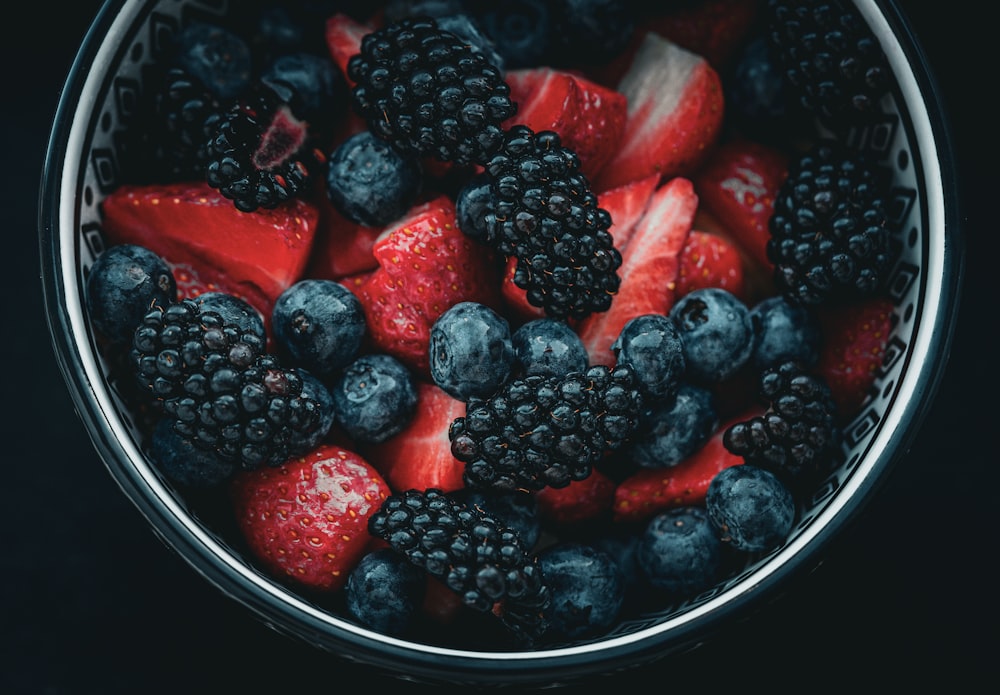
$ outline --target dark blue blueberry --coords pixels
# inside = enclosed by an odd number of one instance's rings
[[[291,437],[292,447],[296,451],[305,453],[319,446],[328,434],[335,421],[335,404],[331,393],[326,385],[317,377],[305,369],[299,368],[293,368],[302,380],[302,396],[310,398],[320,404],[320,420],[318,425],[313,429],[306,432],[293,432]]]
[[[620,615],[625,600],[625,580],[615,560],[607,553],[582,542],[562,541],[545,547],[537,555],[540,568],[551,599],[544,613],[548,626],[545,636],[557,639],[577,639],[601,634],[616,623]]]
[[[548,0],[508,0],[502,3],[473,4],[476,10],[475,18],[486,34],[490,37],[508,69],[512,69],[539,66],[548,59],[552,38],[552,14]]]
[[[348,219],[362,225],[381,228],[398,219],[411,208],[422,190],[422,166],[416,158],[404,155],[367,129],[351,136],[338,145],[329,156],[326,173],[326,192],[334,207]]]
[[[629,320],[622,329],[612,346],[619,364],[628,364],[634,368],[644,396],[648,402],[670,400],[675,396],[686,367],[682,340],[676,325],[670,317],[660,314],[645,314]]]
[[[678,598],[690,597],[712,586],[718,578],[722,557],[722,543],[717,535],[704,507],[680,507],[661,512],[650,520],[637,547],[636,556],[639,566],[652,587],[668,592]]]
[[[444,15],[436,18],[437,24],[442,30],[450,32],[466,42],[474,53],[482,54],[486,61],[496,67],[502,74],[505,70],[505,60],[503,56],[497,49],[494,41],[484,32],[479,24],[468,14],[462,13],[458,14]]]
[[[621,53],[632,39],[636,24],[632,3],[626,0],[554,0],[553,7],[554,27],[553,38],[559,49],[554,57],[560,64],[593,65],[607,62]]]
[[[151,306],[155,304],[166,306],[176,301],[177,297],[176,281],[169,266],[161,257],[144,247],[128,244],[123,244],[109,248],[99,255],[92,265],[86,278],[85,301],[90,320],[95,330],[103,339],[120,344],[130,344],[134,332]]]
[[[432,324],[429,341],[430,374],[435,384],[458,400],[467,401],[471,398],[488,398],[510,377],[514,363],[511,329],[507,320],[491,308],[477,302],[458,302],[446,311]]]
[[[789,300],[783,296],[779,295],[763,299],[750,310],[755,333],[755,344],[752,360],[753,367],[760,372],[787,361],[797,361],[810,368],[817,364],[822,342],[821,327],[817,316],[807,307]]]
[[[529,321],[518,328],[512,335],[512,345],[516,361],[524,375],[561,376],[574,371],[586,371],[588,364],[588,354],[580,336],[564,321],[548,318],[540,318]]]
[[[495,211],[495,195],[491,188],[492,177],[484,171],[471,177],[468,181],[458,192],[456,198],[456,219],[459,227],[466,236],[485,243],[492,239],[488,221]]]
[[[363,355],[343,369],[329,389],[333,397],[336,421],[350,437],[359,442],[368,443],[379,443],[387,440],[404,429],[413,417],[418,399],[417,391],[411,374],[405,365],[397,359],[387,354],[372,353]]]
[[[767,470],[751,464],[742,464],[723,469],[712,480],[706,493],[705,506],[717,535],[723,542],[740,551],[751,552],[770,551],[780,546],[786,539],[793,526],[796,510],[792,493],[779,478]]]
[[[400,637],[409,633],[420,615],[426,588],[427,575],[403,555],[389,548],[380,548],[363,556],[348,576],[345,584],[344,593],[346,611],[361,624],[381,634]]]
[[[196,303],[204,310],[217,312],[226,323],[233,324],[245,331],[251,332],[262,339],[266,339],[266,331],[264,321],[258,310],[245,300],[232,294],[216,291],[203,293],[195,298]]]
[[[339,114],[338,110],[346,97],[346,87],[343,76],[329,55],[320,55],[304,52],[294,52],[279,56],[272,61],[261,74],[260,81],[271,88],[281,99],[290,106],[298,117],[307,121],[314,133],[323,125],[331,126],[337,121]]]
[[[595,548],[608,554],[617,564],[622,574],[625,584],[626,600],[633,596],[634,592],[638,591],[646,587],[648,583],[638,563],[637,552],[640,537],[630,529],[625,530],[613,527],[611,529],[600,531],[588,541]]]
[[[751,357],[754,343],[754,332],[749,309],[744,302],[730,292],[722,288],[710,287],[695,290],[681,297],[672,307],[669,314],[676,324],[682,340],[686,367],[686,375],[689,380],[705,385],[717,384],[735,375]]]
[[[298,281],[279,295],[272,310],[272,329],[278,349],[287,353],[295,366],[301,366],[326,381],[358,356],[367,329],[363,308],[358,297],[342,284],[332,280],[310,278]]]
[[[206,488],[218,486],[228,480],[236,472],[236,466],[233,461],[224,459],[212,451],[196,446],[191,438],[182,436],[175,431],[173,418],[163,418],[157,423],[152,432],[150,442],[150,458],[158,470],[167,478],[177,484],[194,488]]]
[[[420,16],[425,16],[437,19],[444,16],[459,14],[465,11],[465,0],[387,0],[383,10],[383,14],[386,23],[395,23],[403,19]]]
[[[503,526],[517,533],[526,549],[532,549],[538,541],[541,534],[541,521],[535,496],[531,493],[516,491],[485,490],[468,487],[455,491],[454,497],[468,505],[479,507]]]
[[[188,24],[177,36],[177,62],[190,74],[198,79],[220,100],[232,99],[244,93],[251,84],[253,69],[251,49],[244,39],[237,34],[221,26],[199,21]]]
[[[677,465],[696,452],[708,440],[718,427],[719,419],[712,392],[706,388],[686,383],[679,385],[675,398],[671,401],[657,405],[645,411],[639,429],[628,446],[628,453],[636,464],[645,468],[665,468]]]

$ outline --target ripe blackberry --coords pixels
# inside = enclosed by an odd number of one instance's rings
[[[376,135],[390,142],[402,152],[419,156],[428,156],[462,165],[481,163],[500,146],[503,136],[502,122],[514,115],[516,108],[509,95],[509,87],[497,67],[488,62],[482,53],[472,50],[468,42],[440,28],[433,18],[406,18],[372,32],[363,38],[359,52],[348,63],[348,76],[355,84],[353,91],[355,109]]]
[[[275,357],[266,353],[264,341],[255,333],[226,322],[218,312],[201,310],[195,300],[187,299],[164,307],[156,306],[148,312],[135,332],[130,360],[140,387],[151,396],[155,408],[172,421],[175,431],[198,446],[214,451],[226,460],[236,461],[243,469],[254,469],[264,465],[279,465],[296,453],[294,443],[320,426],[322,412],[319,402],[302,395],[303,382],[297,371],[283,369]]]
[[[562,146],[558,134],[551,131],[534,132],[526,126],[516,124],[505,133],[502,147],[485,165],[493,193],[492,210],[487,210],[484,240],[505,255],[517,258],[514,283],[525,291],[529,303],[543,309],[552,318],[583,318],[592,313],[606,311],[620,285],[619,269],[622,259],[608,230],[612,222],[610,214],[598,206],[597,198],[579,167],[579,160],[575,152]]]
[[[891,75],[886,56],[879,42],[851,2],[840,0],[767,0],[766,15],[770,44],[791,91],[803,108],[814,114],[827,126],[835,130],[867,122],[879,114],[878,103],[889,90]]]
[[[544,632],[543,612],[548,605],[549,595],[535,556],[529,554],[517,532],[505,527],[479,506],[461,502],[438,489],[430,488],[425,490],[409,490],[391,495],[369,519],[369,530],[372,535],[385,541],[397,552],[460,595],[467,606],[482,612],[493,612],[521,639],[532,642]]]
[[[309,130],[308,123],[297,118],[290,106],[284,102],[268,87],[260,85],[252,93],[238,100],[219,116],[209,121],[210,135],[206,148],[206,181],[234,203],[238,210],[249,212],[262,208],[272,209],[284,202],[308,193],[314,180],[325,163],[325,157]]]
[[[770,471],[789,483],[813,480],[815,475],[826,473],[839,456],[841,433],[836,421],[836,407],[829,388],[821,378],[809,372],[798,361],[787,361],[763,371],[760,381],[760,397],[768,406],[764,414],[732,425],[724,432],[723,441],[725,448],[749,463]]]
[[[833,140],[820,140],[793,162],[788,175],[777,193],[769,223],[770,238],[767,243],[767,254],[775,266],[775,281],[780,294],[808,305],[840,300],[854,300],[873,295],[880,289],[894,258],[891,242],[887,208],[889,189],[888,170],[867,160],[863,153],[852,150]]]
[[[452,454],[465,464],[464,476],[467,487],[505,490],[539,490],[547,486],[561,488],[588,477],[594,464],[608,451],[621,448],[636,430],[642,408],[642,400],[634,370],[629,366],[594,365],[582,372],[572,372],[560,377],[533,375],[510,381],[497,393],[486,400],[474,399],[467,403],[466,415],[455,419],[449,429]]]

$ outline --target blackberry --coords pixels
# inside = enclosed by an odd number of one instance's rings
[[[263,208],[272,209],[289,200],[308,194],[314,180],[327,160],[310,132],[308,123],[297,118],[290,106],[279,98],[274,90],[259,84],[250,94],[238,100],[208,124],[211,133],[206,146],[206,181],[232,202],[239,211],[250,212]]]
[[[763,371],[760,380],[760,396],[767,408],[763,414],[731,425],[723,434],[723,443],[727,450],[749,463],[770,471],[788,483],[811,480],[829,470],[839,457],[841,433],[836,421],[836,407],[829,388],[822,378],[809,372],[798,361],[787,361]]]
[[[531,643],[545,631],[543,612],[548,605],[549,595],[536,558],[527,551],[517,532],[506,527],[477,505],[465,504],[435,487],[424,490],[414,489],[392,494],[369,519],[368,529],[372,535],[385,541],[396,551],[456,592],[467,606],[483,613],[493,612],[521,639]]]
[[[487,400],[474,399],[467,402],[466,415],[455,419],[449,429],[452,454],[465,464],[464,477],[467,486],[503,490],[539,490],[545,487],[561,488],[588,477],[594,464],[608,451],[622,448],[635,431],[642,409],[642,400],[634,370],[628,366],[609,367],[596,364],[581,372],[572,372],[560,377],[533,375],[511,381]]]
[[[517,112],[508,86],[498,68],[488,62],[481,52],[474,51],[466,41],[440,28],[433,18],[404,18],[366,35],[361,42],[360,52],[352,57],[348,65],[348,76],[355,84],[353,92],[355,110],[367,123],[370,130],[405,153],[453,162],[461,166],[481,163],[500,146],[503,136],[502,123]]]
[[[778,190],[769,222],[768,257],[775,265],[775,282],[780,294],[808,305],[846,300],[851,301],[874,295],[880,290],[894,258],[888,214],[889,170],[870,161],[863,153],[851,149],[834,140],[825,139],[817,142],[792,163],[787,177]]]
[[[803,109],[814,114],[831,129],[836,130],[869,122],[877,116],[879,100],[889,91],[891,74],[886,56],[879,42],[851,2],[839,0],[768,0],[766,8],[767,27],[771,48],[791,91]]]
[[[218,312],[201,310],[195,300],[185,299],[165,307],[157,305],[147,313],[135,331],[130,360],[140,387],[150,395],[155,408],[172,421],[174,430],[186,439],[250,470],[265,465],[279,465],[298,452],[293,445],[297,435],[305,435],[321,425],[322,412],[319,402],[302,395],[303,381],[296,371],[283,369],[276,357],[266,353],[264,340],[255,333],[226,322]]]
[[[606,311],[621,284],[618,272],[622,260],[609,231],[612,221],[610,213],[598,206],[597,198],[581,170],[576,152],[562,146],[560,138],[554,131],[535,132],[523,125],[515,125],[506,132],[501,149],[484,165],[493,191],[492,209],[487,205],[484,241],[509,257],[517,257],[514,284],[525,290],[528,301],[551,317],[581,319],[592,313]]]

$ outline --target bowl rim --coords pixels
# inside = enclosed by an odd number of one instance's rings
[[[915,378],[909,379],[909,397],[901,400],[893,411],[894,425],[883,432],[886,445],[870,464],[868,474],[851,481],[855,489],[835,508],[826,511],[827,521],[788,548],[784,560],[773,565],[757,582],[697,608],[697,615],[668,630],[641,629],[631,634],[606,637],[578,647],[516,652],[478,652],[449,649],[388,637],[344,622],[323,618],[323,612],[239,560],[185,516],[185,511],[141,462],[141,452],[130,446],[114,409],[94,396],[95,359],[84,351],[90,344],[82,309],[68,301],[77,291],[78,250],[60,243],[66,229],[74,229],[75,204],[62,204],[85,163],[71,171],[66,158],[82,127],[76,115],[88,102],[88,69],[108,61],[115,50],[102,45],[102,37],[149,12],[155,4],[129,0],[106,0],[87,32],[69,72],[56,109],[42,171],[38,215],[43,300],[55,355],[77,412],[109,473],[161,540],[223,594],[247,607],[271,628],[350,659],[363,661],[412,678],[475,684],[498,680],[510,683],[572,679],[629,668],[698,646],[731,620],[749,619],[766,601],[779,595],[791,577],[809,571],[846,524],[855,523],[911,446],[933,402],[950,355],[965,264],[960,212],[960,190],[948,116],[934,73],[897,0],[857,0],[856,4],[871,24],[891,32],[890,57],[897,75],[902,65],[909,113],[913,116],[919,104],[921,122],[913,136],[920,140],[922,175],[931,197],[926,226],[940,225],[944,242],[941,257],[929,258],[942,282],[938,296],[925,310],[928,329],[920,330],[920,356],[941,355],[932,365],[922,364]],[[296,608],[298,624],[294,630],[285,625],[283,606]]]

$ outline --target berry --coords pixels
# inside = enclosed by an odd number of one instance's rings
[[[335,403],[336,422],[354,441],[368,443],[383,442],[402,431],[413,417],[418,401],[418,396],[411,374],[404,364],[390,355],[366,353],[360,356],[344,368],[329,387]]]
[[[226,324],[235,324],[240,330],[253,333],[263,340],[267,338],[265,323],[258,310],[245,300],[230,293],[219,291],[209,291],[198,294],[193,300],[201,311],[212,311],[218,313]]]
[[[250,47],[243,38],[226,28],[209,22],[195,21],[182,28],[175,38],[175,63],[191,76],[209,89],[211,93],[223,101],[234,99],[247,91],[251,84],[253,68]]]
[[[656,515],[647,524],[636,549],[636,560],[650,585],[657,589],[667,592],[676,598],[688,598],[711,587],[718,578],[722,562],[722,544],[706,510],[699,506],[687,506],[667,510]]]
[[[723,288],[742,299],[746,293],[742,255],[733,241],[718,234],[692,229],[687,238],[680,255],[680,264],[675,291],[678,298],[698,289],[709,287]]]
[[[556,46],[554,52],[560,62],[579,66],[596,65],[606,62],[622,53],[632,38],[636,25],[633,5],[627,0],[558,0],[554,3],[553,16],[554,20],[553,39]]]
[[[302,382],[302,397],[313,400],[318,404],[319,416],[319,424],[311,430],[293,432],[291,439],[291,447],[296,451],[311,451],[322,444],[336,421],[335,404],[332,394],[326,384],[313,374],[305,369],[292,367]]]
[[[540,375],[545,376],[558,376],[566,373],[584,371],[588,365],[588,356],[579,335],[564,321],[548,318],[539,318],[524,323],[513,332],[511,341],[515,362],[514,370],[520,376]]]
[[[348,576],[344,589],[344,599],[346,612],[363,625],[382,634],[392,636],[405,636],[413,629],[419,618],[426,589],[427,577],[418,567],[408,561],[405,557],[389,548],[379,548],[363,556]]]
[[[606,553],[582,542],[564,541],[546,547],[538,553],[538,562],[549,590],[550,601],[545,611],[547,626],[545,640],[576,639],[598,635],[609,629],[619,618],[625,598],[625,581],[616,561]]]
[[[663,468],[676,466],[692,455],[708,441],[718,426],[719,419],[713,400],[712,392],[705,388],[681,382],[673,399],[649,408],[644,414],[638,431],[634,436],[626,451],[627,458],[639,466],[646,468]]]
[[[262,71],[259,81],[271,89],[283,103],[288,104],[294,114],[307,123],[313,135],[328,134],[341,115],[340,109],[346,98],[346,89],[342,75],[329,55],[322,55],[301,51],[293,51],[276,56]]]
[[[619,364],[631,366],[635,371],[646,403],[650,405],[657,402],[669,402],[676,397],[686,367],[682,340],[676,325],[671,318],[663,314],[643,314],[628,321],[611,347]]]
[[[543,0],[511,0],[497,5],[482,3],[467,3],[475,8],[474,17],[487,35],[493,42],[497,52],[501,55],[507,68],[514,69],[540,65],[548,56],[551,42],[553,19],[549,1]]]
[[[435,383],[455,398],[465,401],[475,398],[487,398],[499,389],[510,376],[514,359],[510,326],[506,319],[489,307],[477,302],[458,302],[444,311],[431,327],[429,343],[430,375]]]
[[[232,477],[237,469],[233,460],[219,456],[215,452],[196,446],[191,440],[177,433],[170,418],[161,418],[153,428],[150,440],[150,457],[158,471],[174,483],[191,488],[210,488],[219,486]]]
[[[778,295],[765,298],[751,308],[750,316],[754,326],[755,344],[751,362],[755,370],[760,372],[786,361],[797,361],[809,368],[815,367],[818,361],[823,337],[819,320],[810,308],[789,300],[783,296]]]
[[[509,529],[519,534],[524,549],[531,550],[539,540],[542,532],[541,513],[538,498],[534,494],[521,491],[505,491],[478,489],[465,487],[455,492],[453,496],[464,504],[477,507]]]
[[[614,496],[615,484],[612,478],[595,468],[585,479],[571,481],[567,486],[559,488],[549,486],[535,492],[540,514],[548,525],[568,527],[609,517]]]
[[[770,48],[768,36],[760,35],[754,37],[746,43],[736,56],[732,77],[726,81],[726,96],[727,118],[742,135],[761,142],[779,144],[787,141],[790,132],[799,132],[806,136],[806,130],[798,104],[788,97],[789,86]]]
[[[768,552],[777,548],[786,540],[795,520],[796,510],[792,493],[779,478],[768,470],[752,465],[746,464],[727,468],[719,472],[710,484],[706,494],[705,507],[716,534],[722,542],[739,551],[750,553]]]
[[[749,308],[738,298],[727,290],[716,288],[704,288],[692,292],[679,299],[671,309],[669,315],[675,323],[681,338],[686,367],[686,376],[694,382],[704,385],[718,384],[736,374],[752,355],[755,336]]]

